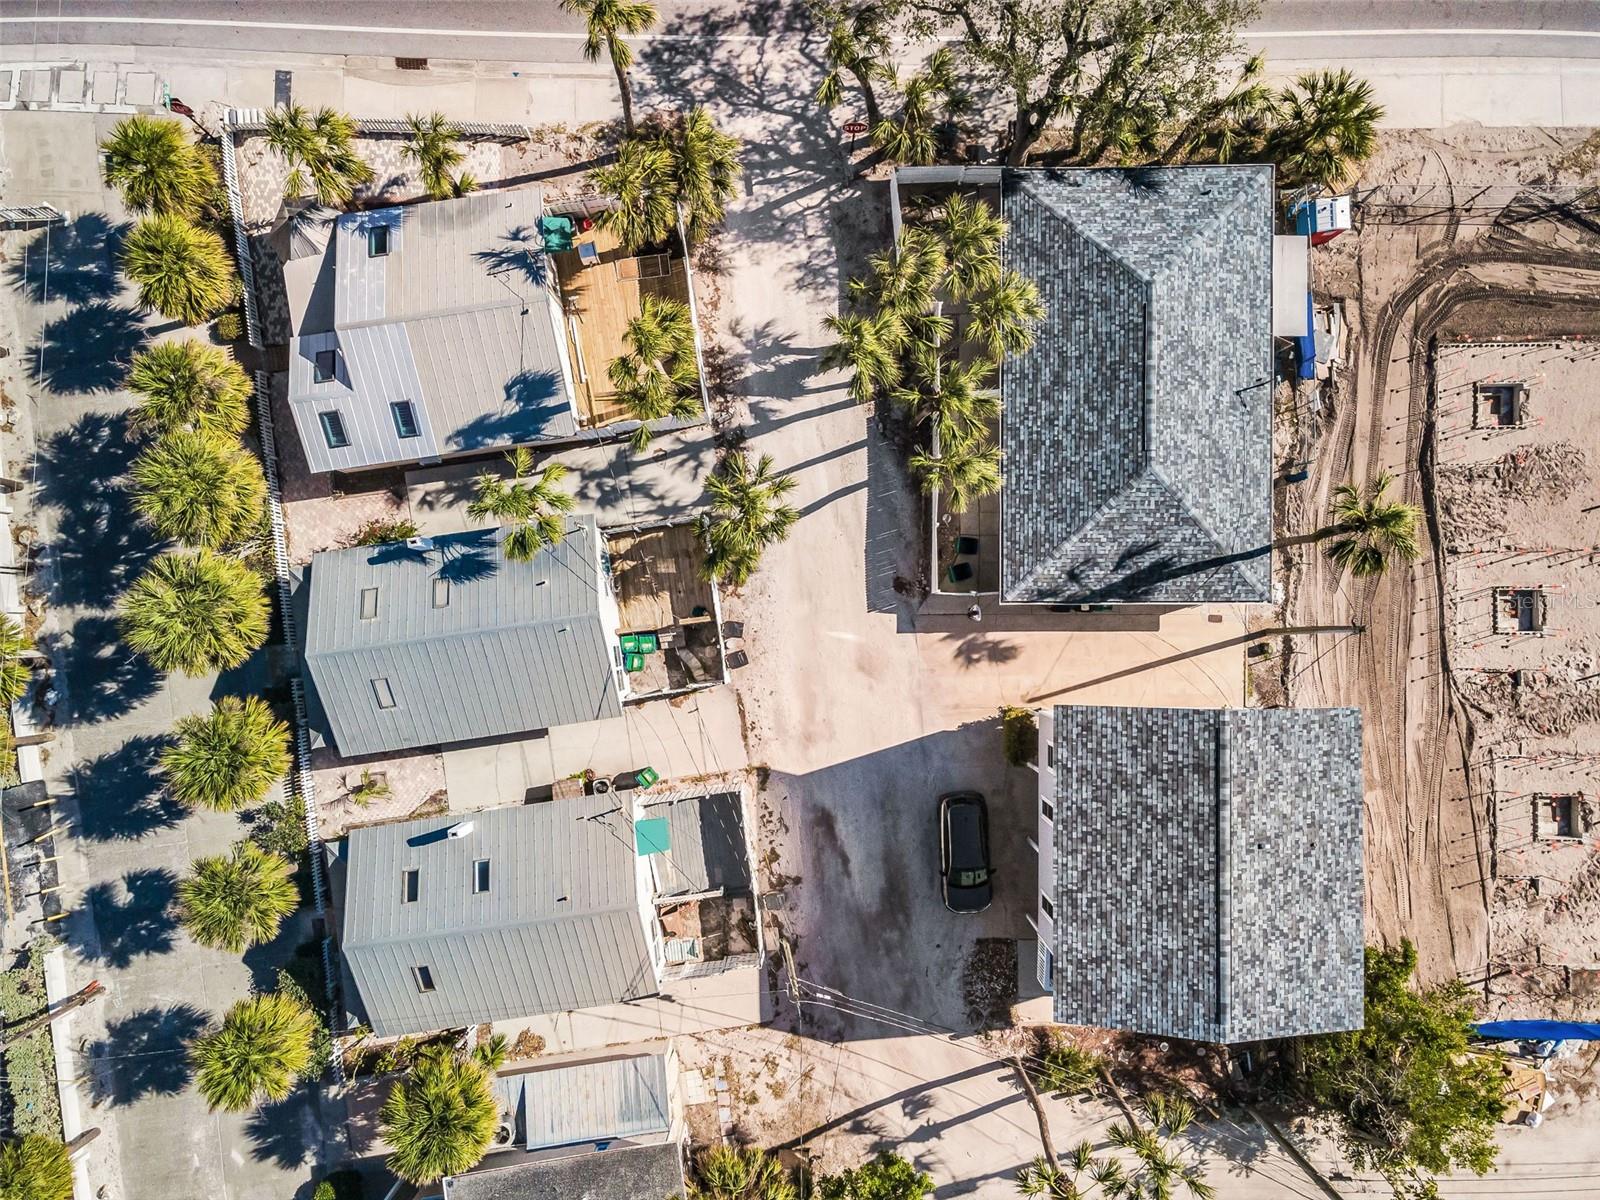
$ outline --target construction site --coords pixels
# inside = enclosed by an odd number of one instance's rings
[[[1600,830],[1594,784],[1600,755],[1600,514],[1592,475],[1600,456],[1600,204],[1595,187],[1598,141],[1588,130],[1463,129],[1390,133],[1354,188],[1352,231],[1312,251],[1314,301],[1344,333],[1325,378],[1280,389],[1278,523],[1283,624],[1322,631],[1284,639],[1251,680],[1267,702],[1361,705],[1366,718],[1364,823],[1369,943],[1415,942],[1425,980],[1459,977],[1475,987],[1489,1016],[1593,1017],[1600,1012]],[[1328,524],[1336,487],[1369,484],[1387,471],[1390,497],[1418,506],[1420,557],[1364,579],[1340,571],[1307,535]]]

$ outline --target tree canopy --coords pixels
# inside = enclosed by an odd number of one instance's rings
[[[121,269],[137,287],[140,306],[187,325],[199,325],[234,302],[238,285],[231,257],[218,234],[192,225],[180,215],[162,214],[145,218],[129,233],[121,249]]]
[[[212,713],[183,716],[175,725],[176,742],[163,751],[159,765],[175,798],[186,805],[231,812],[260,802],[274,782],[286,773],[290,765],[289,730],[262,698],[225,696],[215,703]]]
[[[118,189],[127,208],[132,212],[194,216],[216,192],[218,181],[210,160],[191,142],[182,123],[136,113],[118,122],[101,145],[106,183]]]
[[[410,1073],[394,1084],[382,1108],[382,1135],[391,1148],[388,1167],[396,1175],[414,1184],[428,1184],[448,1174],[459,1174],[476,1165],[487,1151],[498,1123],[499,1107],[490,1084],[488,1069],[480,1057],[457,1058],[448,1045],[433,1045],[420,1052]]]
[[[66,1147],[59,1141],[37,1134],[29,1134],[19,1139],[7,1141],[0,1147],[0,1200],[70,1200],[73,1189],[73,1171]]]
[[[177,670],[192,676],[241,665],[268,637],[269,606],[260,576],[239,561],[204,550],[194,553],[170,553],[160,556],[131,586],[121,601],[122,634],[130,647],[148,657],[160,671]]]
[[[159,435],[182,429],[230,436],[239,434],[249,422],[249,402],[254,391],[250,377],[228,351],[191,338],[158,343],[134,355],[126,384],[141,400],[129,415],[130,425],[139,433]]]
[[[297,1000],[280,992],[247,997],[231,1006],[219,1027],[200,1035],[190,1047],[189,1055],[196,1072],[196,1086],[213,1110],[242,1111],[265,1099],[275,1101],[286,1099],[296,1080],[312,1067],[312,1043],[317,1018]]]
[[[1433,988],[1417,988],[1411,981],[1418,961],[1413,943],[1404,940],[1398,948],[1366,950],[1364,1024],[1361,1030],[1303,1039],[1299,1046],[1300,1062],[1299,1090],[1307,1100],[1327,1113],[1339,1132],[1340,1147],[1356,1168],[1381,1173],[1399,1197],[1420,1200],[1437,1195],[1432,1176],[1452,1170],[1470,1170],[1481,1175],[1492,1169],[1497,1153],[1495,1130],[1503,1109],[1504,1078],[1497,1056],[1470,1049],[1474,1014],[1470,991],[1457,979]]]
[[[910,1162],[896,1153],[884,1152],[857,1168],[849,1168],[837,1175],[820,1177],[816,1182],[816,1193],[820,1200],[923,1200],[933,1192],[933,1182],[930,1176],[917,1170]]]

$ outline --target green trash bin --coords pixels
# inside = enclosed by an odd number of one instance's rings
[[[653,768],[646,766],[635,771],[635,781],[638,788],[649,788],[659,781],[660,776]]]
[[[634,653],[625,654],[625,668],[627,672],[634,673],[642,671],[645,666],[645,658],[642,654]]]
[[[659,647],[658,636],[654,633],[645,633],[637,635],[637,651],[644,654],[655,653]]]
[[[635,634],[623,634],[620,638],[621,648],[625,654],[636,654],[641,652],[640,636]]]

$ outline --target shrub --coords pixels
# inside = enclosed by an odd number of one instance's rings
[[[18,1136],[37,1135],[50,1139],[60,1139],[62,1131],[51,1034],[48,1027],[6,1045],[3,1052],[4,1089],[14,1131]],[[8,1025],[42,1014],[48,1005],[44,976],[44,956],[54,944],[49,938],[39,938],[31,945],[25,960],[12,970],[0,972],[0,1008]]]
[[[908,1161],[897,1154],[884,1152],[859,1168],[848,1169],[836,1176],[825,1176],[818,1179],[816,1193],[820,1200],[923,1200],[933,1192],[933,1182],[928,1175],[920,1172]]]
[[[1088,1092],[1094,1089],[1102,1064],[1100,1057],[1073,1045],[1058,1034],[1052,1034],[1050,1045],[1044,1056],[1043,1066],[1038,1076],[1040,1090],[1053,1093],[1072,1094]]]
[[[386,519],[377,518],[362,526],[351,539],[349,545],[370,547],[401,541],[418,536],[419,528],[412,520],[401,518]]]
[[[1013,766],[1024,766],[1035,760],[1038,750],[1038,728],[1033,710],[1007,705],[1002,711],[1003,752],[1007,763]]]
[[[228,343],[240,341],[245,335],[246,329],[242,313],[237,310],[229,310],[222,313],[216,318],[213,328],[216,339]]]

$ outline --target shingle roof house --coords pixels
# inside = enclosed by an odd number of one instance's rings
[[[653,995],[659,990],[647,930],[654,917],[631,827],[614,796],[592,796],[353,829],[346,845],[341,949],[365,1019],[379,1037],[594,1007]]]
[[[1360,1028],[1363,1022],[1363,890],[1361,730],[1358,709],[1256,709],[1210,710],[1060,706],[1049,715],[1052,770],[1041,775],[1041,789],[1054,804],[1052,913],[1050,917],[1055,1020],[1217,1043],[1231,1043]]]
[[[462,1176],[447,1177],[443,1182],[443,1200],[658,1200],[685,1193],[681,1143],[667,1142],[649,1146],[624,1146],[586,1154],[552,1159],[536,1159],[507,1166],[499,1166],[500,1156],[491,1159],[489,1165]]]
[[[1030,350],[1007,358],[1001,373],[1004,484],[1001,501],[1001,595],[1006,602],[1253,602],[1270,600],[1273,176],[1267,165],[1133,169],[1007,170],[1002,175],[1005,265],[1036,281],[1047,313]]]
[[[592,516],[570,517],[564,542],[520,563],[503,555],[503,529],[489,529],[433,538],[424,550],[398,543],[318,553],[306,570],[305,662],[318,704],[340,756],[349,757],[519,733],[618,716],[621,711],[616,643],[617,608],[601,558],[601,536]]]
[[[331,243],[332,328],[302,327],[291,346],[288,397],[299,437],[312,472],[358,469],[428,460],[500,446],[570,437],[578,429],[562,317],[537,225],[543,209],[540,191],[526,188],[482,193],[456,199],[342,215],[335,223]]]

